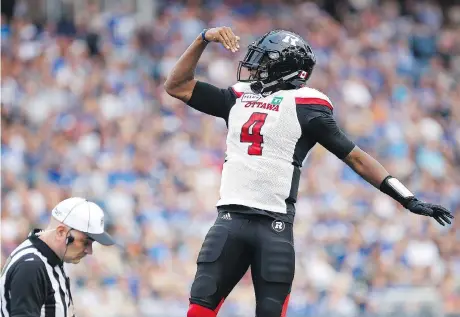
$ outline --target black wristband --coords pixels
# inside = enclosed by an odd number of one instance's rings
[[[390,175],[389,174],[382,182],[379,188],[382,192],[388,195],[397,201],[406,208],[408,203],[414,198],[414,195],[398,180]]]

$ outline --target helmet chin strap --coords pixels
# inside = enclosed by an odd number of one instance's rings
[[[269,90],[266,88],[268,88],[281,84],[285,83],[286,81],[299,75],[300,71],[296,71],[281,78],[271,82],[265,84],[261,81],[256,81],[252,83],[251,83],[250,87],[253,92],[257,94],[260,94],[265,92]]]

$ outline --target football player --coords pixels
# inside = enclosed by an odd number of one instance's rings
[[[365,180],[415,214],[432,217],[442,225],[450,224],[453,217],[444,207],[420,201],[397,179],[391,176],[381,164],[354,144],[338,127],[333,116],[334,107],[330,99],[322,92],[305,86],[317,62],[309,44],[297,34],[282,30],[271,31],[250,45],[243,61],[239,62],[236,85],[223,89],[194,79],[194,72],[201,55],[210,42],[218,42],[231,52],[239,51],[239,39],[229,27],[217,27],[204,30],[182,55],[169,75],[164,86],[169,94],[201,112],[224,119],[228,127],[226,156],[223,168],[219,200],[217,204],[218,217],[206,236],[197,259],[197,271],[191,290],[188,317],[215,317],[225,299],[250,266],[256,299],[256,316],[263,317],[285,316],[295,269],[295,253],[293,245],[293,225],[297,195],[302,163],[314,145],[319,143],[347,164]]]

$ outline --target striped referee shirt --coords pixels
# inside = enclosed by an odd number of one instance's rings
[[[25,241],[15,249],[7,260],[1,274],[0,286],[1,304],[1,317],[74,317],[73,304],[70,288],[70,283],[66,273],[62,262],[56,254],[35,234],[41,230],[35,229],[31,233],[26,241]]]

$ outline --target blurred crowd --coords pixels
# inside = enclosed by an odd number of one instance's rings
[[[206,116],[169,97],[163,89],[164,79],[180,55],[205,27],[228,25],[241,37],[243,47],[273,28],[295,30],[311,44],[319,62],[308,85],[327,94],[335,105],[335,117],[348,136],[372,155],[422,199],[446,206],[460,218],[460,6],[442,8],[434,1],[387,1],[355,0],[320,3],[297,1],[157,1],[157,13],[151,22],[140,24],[127,5],[101,11],[98,2],[85,1],[85,10],[68,14],[57,22],[36,23],[26,14],[35,9],[24,0],[11,21],[1,16],[1,253],[2,267],[7,255],[24,239],[32,227],[44,227],[54,204],[70,196],[82,196],[97,202],[107,213],[109,229],[119,243],[116,248],[94,247],[94,255],[84,259],[81,264],[68,266],[73,284],[73,295],[78,317],[168,316],[184,317],[188,308],[188,296],[196,267],[195,261],[203,238],[215,218],[227,127],[222,119]],[[433,220],[412,214],[354,174],[344,163],[317,145],[304,164],[295,221],[296,271],[288,317],[331,316],[460,316],[460,219],[455,219],[452,226],[442,227]],[[223,88],[235,83],[237,63],[246,52],[230,53],[216,44],[209,44],[201,59],[195,76]],[[255,301],[248,273],[223,304],[220,317],[254,316]]]

